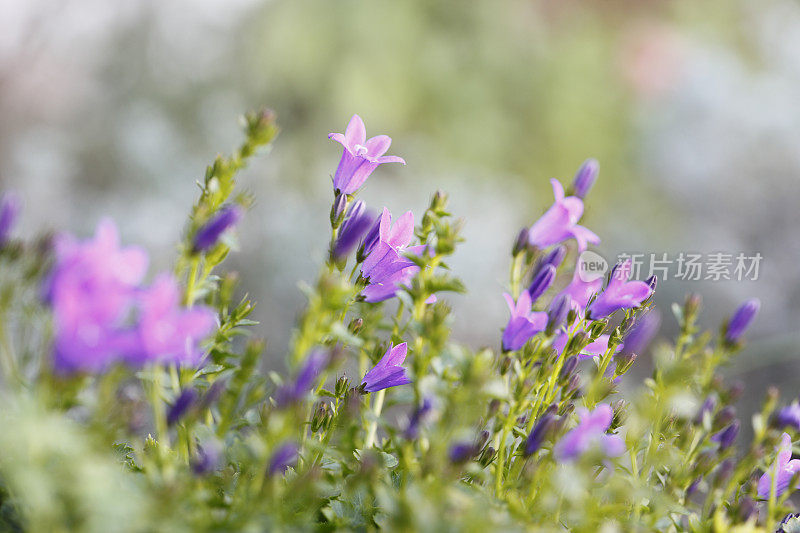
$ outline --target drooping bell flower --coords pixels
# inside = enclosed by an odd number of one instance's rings
[[[510,294],[506,293],[504,295],[511,314],[509,321],[503,333],[502,340],[503,348],[510,351],[518,350],[524,346],[529,339],[546,328],[548,320],[548,315],[544,312],[534,312],[532,309],[532,303],[530,295],[527,291],[522,291],[516,303]]]
[[[624,443],[618,435],[610,435],[606,433],[610,426],[613,419],[613,409],[607,404],[600,404],[592,411],[582,408],[577,411],[580,420],[577,426],[571,430],[559,441],[554,450],[556,456],[561,460],[572,460],[579,457],[585,453],[594,449],[599,450],[605,457],[616,457],[624,453],[625,449]]]
[[[333,256],[335,260],[339,260],[349,255],[359,242],[372,224],[375,217],[374,213],[367,210],[364,203],[359,200],[352,204],[348,210],[340,229],[333,250]]]
[[[232,205],[223,208],[207,222],[199,228],[193,239],[193,251],[196,253],[206,252],[216,245],[223,233],[237,224],[243,216],[243,211],[241,207],[237,205]]]
[[[4,245],[8,240],[11,232],[19,216],[21,208],[21,201],[18,195],[12,192],[6,192],[0,200],[0,246]]]
[[[365,392],[376,392],[388,388],[408,384],[412,382],[407,376],[405,368],[401,366],[405,359],[407,354],[407,343],[403,343],[393,347],[390,346],[377,364],[365,374],[361,384]]]
[[[381,135],[366,139],[366,131],[362,119],[357,115],[353,115],[344,134],[338,133],[330,133],[328,137],[333,140],[342,144],[343,148],[342,156],[333,179],[334,189],[342,194],[352,194],[359,189],[374,170],[381,164],[385,163],[398,162],[405,165],[405,161],[401,157],[384,155],[391,144],[391,138],[385,135]]]
[[[774,475],[775,492],[775,496],[779,497],[788,489],[792,478],[800,469],[800,460],[796,459],[791,459],[792,455],[792,443],[791,438],[788,433],[783,433],[781,439],[777,452],[775,462],[769,466],[759,480],[758,485],[758,494],[760,498],[768,499],[771,493]],[[793,490],[799,487],[793,487]]]
[[[551,183],[553,188],[555,202],[542,217],[531,226],[529,233],[529,244],[542,248],[557,244],[572,238],[576,240],[580,251],[585,250],[588,243],[597,244],[601,241],[598,236],[588,229],[577,224],[583,213],[583,203],[581,199],[575,196],[565,197],[563,188],[558,180],[552,179]]]
[[[754,298],[743,303],[735,312],[728,322],[725,331],[725,340],[729,343],[734,343],[738,341],[755,317],[760,308],[760,301]]]
[[[599,173],[599,162],[595,159],[592,158],[585,160],[576,173],[573,180],[572,189],[576,197],[582,199],[586,196],[596,180]]]
[[[630,271],[631,260],[626,260],[625,262],[617,265],[612,271],[608,285],[591,304],[587,311],[587,316],[594,320],[600,319],[608,316],[617,310],[634,308],[639,306],[652,295],[653,291],[647,283],[635,280],[627,281]]]

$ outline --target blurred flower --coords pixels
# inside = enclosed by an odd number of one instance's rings
[[[562,295],[566,295],[570,297],[572,301],[573,307],[576,311],[582,314],[585,310],[591,296],[600,291],[603,284],[603,279],[599,277],[588,282],[583,280],[580,275],[580,265],[576,265],[573,277],[569,285],[559,293],[557,297]]]
[[[527,291],[530,295],[531,301],[535,302],[539,297],[543,295],[552,284],[556,275],[556,268],[551,265],[546,265],[535,275]]]
[[[800,432],[800,404],[796,401],[788,406],[782,408],[775,414],[775,422],[778,427],[791,427]]]
[[[552,301],[548,311],[548,319],[546,327],[547,334],[551,334],[563,325],[566,320],[571,308],[572,304],[571,298],[566,294],[558,296]]]
[[[584,359],[596,356],[602,356],[608,349],[610,335],[599,335],[597,339],[584,346],[577,355],[579,359]],[[559,355],[563,352],[569,340],[569,334],[565,332],[561,332],[553,341],[552,347]],[[615,349],[615,354],[621,350],[624,345],[618,345]]]
[[[200,363],[204,355],[198,345],[201,340],[212,332],[216,323],[216,313],[206,306],[196,306],[188,309],[180,306],[180,291],[176,281],[170,274],[161,274],[149,288],[142,290],[139,297],[140,307],[138,329],[141,351],[129,357],[132,362],[143,363],[150,361],[169,362],[194,366]]]
[[[451,463],[457,464],[466,462],[476,454],[476,448],[473,443],[459,442],[454,444],[449,448],[448,457]]]
[[[66,233],[55,238],[55,264],[44,287],[45,297],[52,307],[55,322],[54,363],[56,371],[65,372],[80,370],[99,371],[105,368],[116,358],[127,355],[138,347],[135,332],[123,327],[124,319],[134,305],[137,287],[146,273],[148,258],[142,249],[135,247],[120,247],[117,229],[111,220],[106,219],[99,223],[93,239],[81,243]]]
[[[544,330],[547,324],[548,316],[546,312],[536,312],[532,311],[532,304],[530,294],[526,291],[522,291],[516,303],[511,295],[507,293],[503,295],[511,312],[511,316],[507,325],[503,333],[502,342],[504,350],[519,350],[534,335],[539,332]]]
[[[329,356],[327,352],[321,349],[314,349],[308,356],[303,366],[294,381],[279,388],[275,396],[276,402],[279,407],[283,407],[291,403],[297,402],[303,399],[313,386],[316,379],[328,362]]]
[[[333,252],[334,259],[338,260],[348,256],[371,226],[375,217],[374,213],[367,211],[363,202],[359,200],[352,204],[340,228]]]
[[[760,308],[760,301],[754,298],[743,303],[734,313],[728,322],[725,331],[725,338],[726,342],[731,343],[737,342],[753,320]]]
[[[645,350],[657,333],[659,329],[661,321],[660,313],[655,309],[635,318],[635,322],[625,334],[623,338],[624,347],[622,351],[625,353],[631,353],[640,354]]]
[[[403,343],[393,347],[390,346],[377,364],[367,372],[363,379],[361,384],[366,392],[374,392],[393,387],[411,383],[406,374],[406,370],[401,365],[405,360],[407,353],[407,343]]]
[[[243,216],[243,211],[241,207],[237,205],[233,205],[222,208],[218,213],[202,226],[198,230],[193,239],[193,251],[196,253],[204,252],[215,246],[220,237],[224,232],[238,223]]]
[[[566,256],[567,250],[563,245],[557,245],[552,248],[549,253],[541,259],[537,265],[536,270],[537,273],[549,265],[557,269],[561,264]],[[526,236],[528,231],[526,228]]]
[[[619,436],[605,434],[610,426],[613,418],[613,409],[607,404],[600,404],[591,412],[583,408],[578,409],[579,424],[562,438],[555,447],[555,455],[562,460],[574,459],[595,448],[599,449],[606,457],[615,457],[624,453],[625,447],[624,443]]]
[[[432,409],[432,403],[430,398],[425,398],[422,403],[413,412],[404,431],[404,435],[407,440],[413,440],[417,438],[419,434],[419,429],[424,419]]]
[[[183,390],[169,409],[166,417],[168,426],[171,426],[178,422],[195,403],[198,397],[198,393],[195,389],[190,387]]]
[[[380,164],[393,162],[406,163],[402,158],[395,156],[384,156],[391,143],[391,138],[385,135],[376,136],[367,140],[365,127],[361,118],[357,115],[353,115],[344,134],[338,133],[330,133],[328,137],[340,143],[344,148],[342,156],[333,179],[334,189],[343,194],[351,194],[357,191],[371,174]]]
[[[585,161],[578,170],[573,180],[572,189],[577,198],[582,199],[586,196],[596,180],[599,172],[599,163],[596,159],[590,158]]]
[[[18,219],[21,208],[21,201],[18,195],[12,192],[6,192],[0,200],[0,246],[6,243],[9,238],[12,229]]]
[[[781,441],[778,448],[775,463],[767,468],[765,473],[760,478],[758,484],[758,494],[761,498],[768,499],[772,489],[773,479],[773,475],[777,475],[774,480],[776,497],[780,496],[788,489],[792,478],[800,469],[800,460],[792,459],[792,443],[791,438],[787,433],[783,433],[781,437]]]
[[[587,316],[594,320],[606,317],[618,310],[637,307],[653,293],[648,284],[641,281],[626,281],[630,271],[631,260],[627,260],[615,266],[611,274],[608,285],[602,293],[592,302],[587,311]]]
[[[563,188],[558,180],[552,179],[551,183],[554,190],[555,202],[545,214],[531,226],[529,234],[529,244],[542,248],[556,244],[572,238],[576,239],[580,251],[586,250],[587,243],[597,244],[601,241],[598,236],[586,228],[577,224],[583,214],[583,201],[575,196],[565,197]]]
[[[292,442],[288,442],[281,445],[273,452],[268,469],[268,475],[272,476],[278,473],[282,474],[290,467],[294,466],[299,458],[298,453],[298,448],[296,444]]]
[[[191,464],[193,472],[197,475],[205,475],[219,468],[221,458],[223,450],[220,444],[217,440],[207,440],[198,446],[196,455]]]
[[[693,420],[695,424],[702,424],[706,414],[711,414],[714,410],[717,403],[716,398],[712,396],[708,396],[703,402]]]

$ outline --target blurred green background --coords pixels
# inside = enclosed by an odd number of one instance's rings
[[[665,314],[664,333],[675,329],[668,306],[692,290],[703,292],[707,306],[706,325],[714,328],[744,297],[759,296],[764,304],[746,353],[731,373],[744,378],[755,396],[770,382],[797,386],[798,355],[800,182],[800,4],[794,0],[725,1],[343,0],[8,0],[0,5],[0,174],[3,189],[16,189],[25,197],[24,233],[63,228],[86,235],[104,214],[115,217],[127,241],[139,242],[151,249],[155,271],[167,268],[205,164],[240,141],[236,116],[264,105],[275,108],[283,129],[272,153],[250,166],[241,180],[259,199],[240,231],[241,250],[231,259],[258,307],[271,358],[282,357],[292,322],[304,302],[296,281],[312,279],[326,250],[330,180],[341,150],[326,138],[327,132],[342,131],[353,112],[363,116],[370,135],[386,133],[395,139],[389,153],[405,157],[408,166],[386,165],[374,173],[362,194],[371,206],[421,214],[435,188],[450,192],[452,211],[466,218],[465,242],[451,264],[471,289],[469,294],[454,298],[457,337],[472,344],[496,346],[507,317],[501,296],[507,273],[509,247],[519,227],[530,224],[552,200],[548,177],[567,183],[586,156],[601,160],[600,180],[590,194],[584,222],[604,238],[597,251],[610,259],[620,252],[759,252],[764,256],[758,281],[686,282],[662,279],[657,299]]]

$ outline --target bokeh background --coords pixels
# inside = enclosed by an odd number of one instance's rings
[[[0,6],[0,183],[24,196],[24,234],[64,228],[87,235],[102,215],[115,217],[127,241],[145,244],[153,255],[154,271],[168,268],[206,163],[239,143],[239,114],[266,105],[276,110],[283,130],[270,155],[256,159],[241,180],[259,198],[240,231],[240,250],[230,261],[258,306],[261,333],[269,339],[269,357],[279,362],[303,299],[296,282],[312,279],[326,252],[330,181],[341,151],[325,134],[343,129],[353,112],[363,116],[370,134],[388,133],[395,139],[390,153],[405,157],[408,166],[384,165],[373,175],[362,195],[372,206],[421,214],[436,187],[450,192],[452,210],[466,219],[465,238],[451,265],[471,291],[454,299],[456,337],[473,345],[496,345],[507,315],[501,295],[506,280],[510,245],[519,228],[532,222],[552,200],[548,177],[568,182],[586,156],[601,160],[601,176],[589,199],[584,222],[604,238],[597,251],[609,258],[620,252],[760,252],[764,257],[758,281],[686,282],[662,279],[656,300],[664,312],[664,335],[676,328],[668,306],[693,290],[704,293],[706,326],[715,327],[744,297],[759,296],[764,304],[746,350],[729,374],[744,379],[753,402],[772,381],[792,393],[800,381],[799,337],[800,285],[800,5],[796,0],[577,1],[563,0],[125,0],[5,0]]]

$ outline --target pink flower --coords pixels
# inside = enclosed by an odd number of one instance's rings
[[[529,243],[540,248],[544,248],[564,241],[574,237],[577,242],[579,250],[582,251],[586,249],[588,243],[597,244],[601,241],[598,236],[588,229],[577,224],[583,213],[583,201],[575,196],[565,197],[563,187],[557,179],[551,179],[554,194],[555,202],[542,217],[533,224],[529,231]]]

